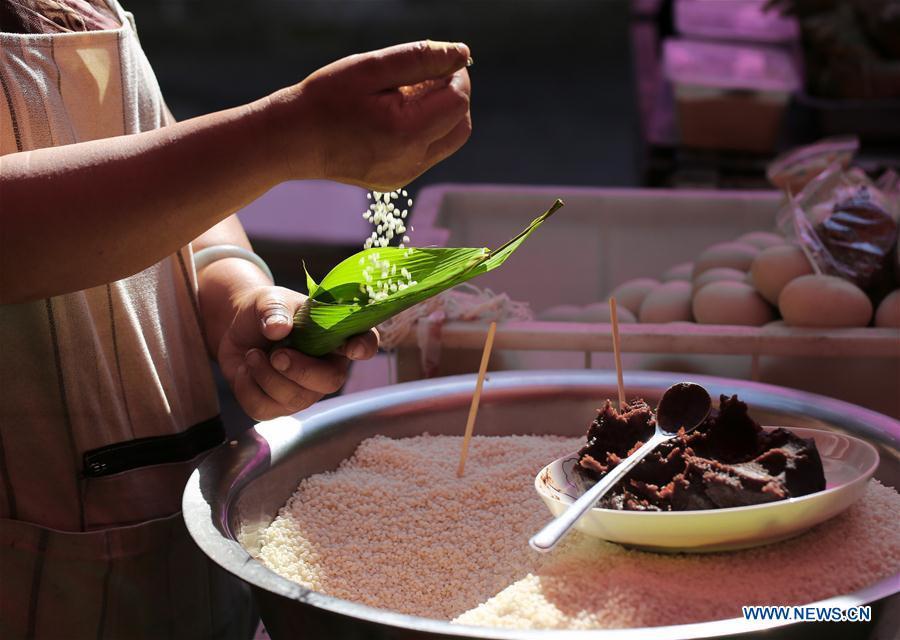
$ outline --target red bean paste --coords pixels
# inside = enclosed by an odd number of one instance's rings
[[[821,459],[813,440],[801,438],[784,429],[764,430],[749,416],[747,405],[735,396],[722,395],[718,409],[713,409],[705,421],[693,431],[686,434],[682,431],[673,439],[660,445],[644,459],[598,502],[599,507],[621,510],[657,511],[701,510],[752,505],[801,496],[826,488]],[[655,429],[655,417],[651,408],[641,400],[631,402],[620,414],[608,399],[588,429],[586,445],[579,451],[578,473],[589,482],[598,480],[651,437]]]

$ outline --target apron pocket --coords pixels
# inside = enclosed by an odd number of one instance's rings
[[[209,451],[205,451],[186,461],[152,465],[101,477],[88,477],[82,480],[85,529],[89,530],[126,525],[166,516],[180,510],[183,491],[190,474]]]

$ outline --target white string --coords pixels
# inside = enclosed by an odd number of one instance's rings
[[[506,293],[496,294],[489,289],[482,289],[470,284],[463,284],[453,289],[443,292],[396,315],[379,325],[378,330],[381,337],[381,344],[384,349],[392,349],[401,343],[413,329],[421,318],[426,318],[436,311],[442,311],[446,321],[492,321],[501,322],[509,320],[518,321],[532,320],[535,316],[526,302],[512,301]]]

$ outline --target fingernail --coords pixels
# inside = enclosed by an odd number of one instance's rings
[[[359,340],[354,339],[345,344],[344,356],[350,359],[357,359],[363,355],[363,348],[358,341]]]
[[[264,361],[264,357],[261,351],[257,349],[251,349],[245,356],[247,361],[250,365],[255,367],[261,365]]]
[[[289,318],[283,314],[276,313],[270,315],[265,318],[264,323],[266,327],[270,326],[286,324],[290,322]]]
[[[461,42],[456,42],[455,46],[458,52],[465,54],[467,58],[466,66],[470,66],[473,64],[473,60],[471,56],[471,52],[469,48],[466,44]]]
[[[284,353],[280,352],[273,355],[271,359],[271,363],[274,368],[279,371],[286,371],[290,366],[290,358]]]

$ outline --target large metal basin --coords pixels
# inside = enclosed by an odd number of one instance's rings
[[[525,638],[537,640],[603,638],[621,639],[735,637],[764,632],[765,637],[828,637],[839,630],[831,623],[793,625],[726,620],[698,624],[611,631],[519,631],[461,626],[369,607],[310,591],[270,571],[253,557],[257,530],[268,525],[303,477],[335,468],[363,440],[378,433],[402,438],[423,433],[461,435],[475,383],[474,375],[413,382],[328,400],[296,415],[262,423],[207,457],[187,483],[183,503],[186,524],[200,548],[222,567],[251,585],[269,634],[277,640],[292,638],[325,639]],[[535,371],[492,374],[485,385],[475,432],[484,435],[529,434],[582,435],[602,398],[615,397],[615,374],[593,371]],[[835,430],[862,437],[878,446],[882,461],[875,477],[896,487],[900,478],[900,423],[880,414],[829,398],[751,382],[692,375],[714,395],[736,393],[751,405],[755,417],[764,424],[804,426]],[[873,603],[873,623],[840,630],[862,639],[891,629],[900,613],[899,573],[855,593],[825,601],[824,607]],[[625,377],[629,395],[641,395],[652,405],[668,385],[684,377],[675,373],[638,372]]]

